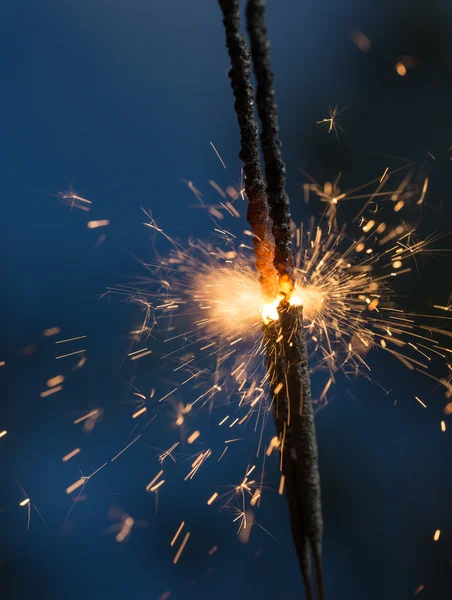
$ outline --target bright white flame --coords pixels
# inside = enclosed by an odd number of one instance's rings
[[[306,320],[314,320],[322,308],[323,296],[320,290],[314,287],[306,288],[301,288],[296,285],[295,290],[291,295],[288,303],[292,306],[303,306],[303,315]],[[279,295],[277,299],[270,303],[263,303],[261,309],[262,319],[266,325],[273,321],[277,321],[279,317],[277,309],[283,298],[283,295]]]
[[[262,318],[265,324],[269,324],[271,321],[275,321],[279,319],[279,317],[277,309],[280,303],[281,298],[279,297],[270,303],[263,303],[261,310]]]

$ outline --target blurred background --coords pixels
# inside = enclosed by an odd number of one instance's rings
[[[184,483],[187,465],[178,460],[158,499],[143,490],[158,470],[157,455],[177,438],[163,419],[151,424],[141,439],[89,482],[77,504],[64,490],[82,474],[89,475],[133,440],[131,416],[134,406],[130,383],[147,391],[167,385],[157,365],[164,348],[155,347],[150,361],[123,362],[129,347],[128,332],[140,323],[141,311],[115,297],[102,297],[107,287],[146,275],[140,261],[151,262],[156,254],[141,208],[149,209],[162,228],[176,238],[208,237],[213,229],[208,215],[200,209],[186,182],[192,181],[208,201],[218,201],[208,179],[223,187],[240,184],[239,142],[220,12],[215,0],[130,0],[126,3],[115,0],[3,0],[0,9],[0,94],[3,322],[0,341],[1,380],[0,429],[9,433],[0,439],[0,593],[3,600],[20,600],[32,595],[50,600],[85,598],[181,599],[228,598],[295,599],[303,596],[284,498],[269,490],[264,498],[247,545],[239,542],[232,512],[204,504],[214,488],[239,483],[256,442],[250,429],[219,464]],[[282,138],[294,218],[298,221],[316,212],[316,205],[304,205],[303,185],[309,175],[322,184],[342,173],[340,189],[356,187],[412,160],[429,179],[428,198],[413,221],[421,235],[450,233],[452,168],[452,7],[448,1],[268,0],[268,22]],[[362,378],[352,384],[339,380],[317,420],[325,518],[325,571],[328,598],[401,600],[415,596],[432,600],[452,597],[451,437],[440,430],[445,394],[431,382],[378,352],[369,358],[376,384]],[[443,255],[419,257],[419,268],[396,289],[400,305],[424,313],[435,304],[447,305],[452,288],[451,261]],[[73,373],[80,355],[55,363],[55,339],[88,336],[70,350],[86,349],[87,364]],[[169,542],[183,519],[193,533],[178,565]],[[90,214],[65,205],[57,193],[69,189],[92,202]],[[72,422],[97,407],[103,415],[89,435]],[[110,528],[126,515],[136,520],[132,533],[122,544]],[[61,373],[67,378],[61,393],[41,398],[47,380]],[[217,415],[204,414],[199,427],[218,444]],[[279,478],[276,458],[266,469],[267,484],[275,491]],[[317,123],[338,106],[337,133]],[[338,216],[349,221],[361,206],[346,204]],[[88,219],[109,219],[105,230],[86,228]],[[60,458],[78,446],[81,454],[65,464]],[[246,226],[244,220],[226,227],[238,235]],[[209,142],[213,141],[228,168],[224,169]],[[43,335],[44,330],[60,328],[59,338]],[[414,401],[415,394],[427,401],[427,411]],[[436,247],[450,248],[450,239],[442,238]],[[435,530],[442,530],[439,542],[432,541]],[[31,506],[18,506],[28,496]]]

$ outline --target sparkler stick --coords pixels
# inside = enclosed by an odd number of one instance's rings
[[[254,95],[250,80],[250,54],[244,37],[240,31],[240,23],[239,4],[238,0],[219,0],[223,13],[223,20],[226,32],[226,42],[232,66],[229,75],[235,98],[235,109],[240,129],[241,139],[241,148],[240,157],[244,163],[245,185],[245,190],[248,201],[247,219],[251,227],[256,258],[256,267],[259,273],[262,292],[266,301],[271,301],[275,299],[277,291],[277,282],[276,273],[273,267],[274,251],[274,240],[272,234],[264,182],[260,164],[258,142],[258,128],[254,115]]]
[[[265,0],[248,0],[247,9],[247,24],[250,40],[252,58],[257,82],[256,99],[259,117],[262,125],[261,142],[264,162],[267,187],[267,194],[272,222],[272,231],[275,242],[275,250],[274,265],[278,272],[280,290],[286,293],[292,291],[294,284],[294,264],[292,251],[290,202],[285,189],[285,165],[282,157],[279,133],[278,117],[273,80],[273,73],[270,66],[269,43],[267,36],[265,17]]]
[[[264,337],[275,421],[281,442],[281,469],[285,478],[293,538],[305,586],[307,600],[313,600],[313,589],[310,572],[311,552],[314,558],[318,599],[323,600],[321,553],[322,521],[316,439],[307,360],[307,352],[302,307],[291,305],[291,297],[294,286],[292,246],[290,236],[290,205],[285,189],[285,169],[280,150],[276,105],[274,101],[273,77],[270,67],[264,15],[265,2],[250,0],[248,6],[248,24],[258,87],[258,107],[263,129],[261,138],[267,179],[267,193],[271,211],[273,240],[275,245],[273,263],[279,277],[279,290],[284,295],[279,302],[277,319],[268,322],[264,327]],[[232,65],[230,77],[236,101],[235,105],[241,134],[242,149],[240,155],[245,162],[245,173],[252,192],[256,189],[251,183],[258,183],[260,201],[251,203],[248,218],[256,219],[257,212],[262,211],[261,217],[268,227],[268,208],[262,188],[256,139],[257,127],[255,122],[250,81],[249,55],[245,40],[240,32],[239,0],[219,0],[223,13],[227,45]],[[263,261],[258,265],[264,299],[268,301],[263,274],[270,267],[263,262],[270,260],[270,253],[260,257],[257,253],[259,246],[255,246],[256,255]]]
[[[307,600],[311,600],[313,596],[311,577],[311,552],[314,558],[318,599],[323,600],[323,587],[321,554],[323,522],[321,508],[320,483],[317,460],[317,448],[307,360],[307,349],[301,307],[285,303],[278,306],[279,319],[265,326],[264,338],[266,347],[267,361],[276,427],[281,441],[281,469],[285,477],[285,483],[290,515],[292,534],[304,581]]]

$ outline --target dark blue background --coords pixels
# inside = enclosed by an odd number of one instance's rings
[[[238,543],[230,512],[206,511],[205,500],[216,486],[239,482],[252,445],[233,448],[224,462],[184,485],[185,466],[175,465],[172,479],[162,489],[157,517],[153,498],[143,488],[157,470],[154,447],[166,448],[174,438],[158,428],[90,482],[86,489],[88,500],[77,505],[63,528],[64,518],[71,505],[63,490],[79,476],[77,465],[89,474],[130,441],[130,378],[147,389],[160,385],[153,360],[134,371],[121,366],[128,344],[125,334],[139,322],[139,310],[98,298],[107,286],[144,274],[134,256],[152,261],[151,239],[140,208],[150,208],[163,227],[176,237],[207,236],[212,223],[204,212],[187,207],[195,201],[184,181],[190,180],[212,200],[209,178],[224,187],[239,181],[238,138],[219,8],[214,0],[40,1],[4,0],[0,9],[0,118],[4,317],[0,349],[6,364],[0,371],[3,387],[0,428],[9,432],[0,442],[0,583],[3,599],[141,598],[155,600],[168,589],[172,598],[300,598],[301,589],[284,500],[269,491],[256,518],[277,540],[255,526],[248,546]],[[295,218],[303,219],[300,167],[322,181],[343,170],[344,187],[360,185],[403,156],[425,164],[430,172],[429,204],[422,215],[421,232],[449,232],[452,145],[450,10],[447,2],[348,2],[272,0],[268,12],[282,136]],[[317,416],[325,516],[325,564],[328,598],[405,599],[422,583],[421,598],[447,599],[451,590],[450,437],[439,430],[444,400],[442,393],[379,353],[371,358],[376,380],[393,391],[386,397],[379,387],[361,380],[352,386],[359,405],[349,397],[341,380],[328,407]],[[451,288],[450,261],[421,259],[422,281],[414,275],[399,293],[404,307],[424,311],[434,303],[446,304]],[[87,366],[71,378],[72,363],[55,366],[53,338],[42,338],[43,329],[59,325],[65,338],[86,334]],[[55,193],[71,186],[94,203],[89,218],[111,219],[106,231],[86,229],[87,214],[63,206]],[[116,505],[147,527],[135,527],[129,540],[121,545],[103,531],[112,523],[106,512]],[[174,568],[168,541],[183,518],[193,533],[181,563]],[[344,108],[340,143],[315,124],[336,104]],[[91,436],[84,437],[71,421],[99,405],[106,413]],[[62,393],[40,399],[46,380],[62,369],[68,378]],[[420,66],[401,79],[393,69],[399,55],[416,55]],[[26,531],[26,510],[17,507],[23,496],[19,482],[44,517],[48,531],[33,509],[30,530]],[[373,43],[371,53],[361,53],[349,38],[353,28],[364,30]],[[77,445],[83,448],[80,457],[64,465],[60,458]],[[224,171],[208,141],[214,141],[229,169]],[[277,485],[277,464],[269,464],[268,482]],[[412,401],[415,394],[428,399],[428,411]],[[108,236],[102,246],[94,247],[100,231]],[[34,354],[24,357],[23,347],[36,344]],[[440,543],[431,541],[436,528],[442,529]],[[216,543],[220,550],[212,557],[206,553]],[[220,443],[212,427],[210,443]]]

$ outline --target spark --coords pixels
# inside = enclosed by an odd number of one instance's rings
[[[189,479],[192,479],[199,469],[204,462],[209,458],[211,454],[211,450],[209,448],[208,450],[204,452],[200,452],[195,460],[192,464],[192,470],[188,473],[184,479],[185,481]]]
[[[121,455],[133,444],[141,437],[141,434],[140,434],[133,440],[123,449],[116,455],[112,458],[110,462],[112,462],[114,461]]]
[[[278,437],[274,436],[271,440],[269,445],[266,451],[266,456],[270,456],[273,450],[279,448],[280,446],[280,441]]]
[[[86,335],[81,335],[83,336],[79,336],[62,340],[56,341],[55,344],[59,344],[66,343],[82,339],[84,339],[88,336]]]
[[[128,516],[123,520],[123,525],[116,537],[116,541],[120,543],[124,541],[130,534],[133,526],[134,524],[134,520],[132,517]]]
[[[188,444],[192,444],[195,440],[199,438],[200,434],[200,432],[198,431],[194,431],[187,439]]]
[[[173,560],[173,564],[177,564],[178,561],[181,555],[190,536],[190,532],[187,532],[182,542],[180,547],[177,552]]]
[[[174,462],[176,462],[176,460],[172,454],[173,450],[178,446],[180,442],[175,442],[170,448],[159,455],[158,459],[161,464],[169,457]]]
[[[58,385],[64,382],[64,376],[60,375],[59,375],[47,380],[46,385],[50,388]]]
[[[82,450],[79,448],[77,448],[75,449],[63,457],[62,460],[63,462],[67,462],[68,461],[79,453]]]
[[[67,190],[68,191],[58,193],[58,195],[67,204],[72,208],[77,208],[83,210],[90,210],[89,206],[85,206],[93,204],[91,201],[77,194],[71,189]]]
[[[49,328],[44,330],[43,332],[43,336],[46,337],[48,337],[56,335],[60,333],[61,329],[58,327],[52,327],[54,328]]]
[[[247,544],[249,540],[251,533],[252,528],[254,524],[254,514],[252,510],[248,510],[244,513],[240,513],[239,517],[240,519],[239,541],[243,544]]]
[[[151,489],[160,477],[163,475],[164,471],[162,470],[159,471],[159,472],[151,481],[146,487],[146,491],[150,491]]]
[[[350,37],[355,44],[362,52],[369,52],[371,49],[371,41],[362,31],[354,29],[351,33]]]
[[[437,305],[433,305],[433,307],[438,309],[446,311],[450,311],[452,308],[452,306],[445,306]]]
[[[427,408],[427,405],[420,399],[416,396],[415,395],[415,399],[425,408]]]
[[[433,539],[435,542],[439,540],[440,538],[441,531],[439,530],[440,529],[436,530],[434,534]]]
[[[417,595],[425,589],[425,586],[422,584],[418,586],[414,592],[415,597]]]
[[[261,491],[256,489],[250,501],[250,505],[253,506],[255,506],[259,500],[261,496]]]
[[[132,415],[133,420],[134,419],[143,414],[147,411],[147,408],[145,407],[143,407]]]
[[[285,384],[281,383],[282,382],[278,383],[273,392],[276,395],[283,389],[284,385]]]
[[[186,522],[182,521],[173,538],[170,544],[170,545],[172,548],[175,544],[182,530],[185,525],[185,523]]]
[[[129,357],[133,356],[137,354],[148,350],[147,346],[146,348],[140,349],[135,351],[128,354]]]
[[[0,438],[1,438],[7,435],[7,431],[5,430],[1,431],[0,432]]]
[[[94,229],[96,228],[108,226],[110,223],[110,221],[105,219],[103,220],[94,220],[90,221],[87,223],[87,227],[90,229]]]
[[[88,478],[86,477],[81,477],[75,482],[66,489],[66,494],[70,494],[77,489],[82,486],[87,482]]]
[[[227,428],[243,427],[252,418],[255,429],[262,428],[257,457],[263,447],[263,461],[275,451],[280,462],[284,450],[285,432],[261,444],[265,424],[275,399],[267,394],[268,376],[262,374],[262,365],[267,354],[275,361],[283,339],[282,333],[276,334],[275,348],[264,348],[261,331],[269,324],[280,327],[278,310],[282,301],[303,306],[303,316],[309,347],[310,373],[327,372],[317,396],[317,411],[327,404],[340,371],[348,378],[363,372],[370,379],[372,366],[365,356],[373,348],[389,353],[412,371],[422,371],[445,356],[448,350],[442,340],[449,333],[439,321],[437,328],[421,320],[430,316],[407,313],[396,305],[391,281],[409,272],[417,255],[428,252],[437,235],[421,240],[415,229],[406,224],[407,208],[423,195],[411,182],[411,174],[392,186],[393,174],[388,167],[375,180],[377,191],[361,195],[360,189],[340,191],[339,176],[332,182],[321,185],[314,182],[307,187],[326,205],[322,217],[302,224],[294,230],[295,262],[295,288],[263,304],[251,248],[233,237],[226,229],[216,228],[213,243],[191,239],[186,247],[170,239],[153,220],[150,227],[171,242],[171,251],[152,266],[151,275],[135,286],[123,287],[119,291],[145,310],[145,319],[134,332],[134,341],[144,338],[158,320],[164,343],[171,345],[162,359],[171,361],[171,389],[157,401],[175,408],[175,425],[182,428],[188,419],[204,408],[214,410],[216,398],[237,399],[236,411],[214,419],[214,423]],[[258,506],[262,495],[263,472],[254,481],[250,477],[255,466],[248,465],[241,482],[233,488],[231,499],[239,502],[239,531],[249,529],[254,520],[247,512],[247,505]],[[365,204],[348,228],[337,223],[337,203],[366,197]],[[195,454],[185,480],[192,480],[213,452],[208,449]],[[191,384],[197,398],[186,406],[175,396]],[[157,491],[165,482],[162,469],[147,487],[147,491]],[[181,429],[181,438],[191,444],[200,438],[201,432]],[[157,456],[161,465],[168,457],[175,462],[172,454],[179,442]],[[233,213],[225,196],[233,197],[237,190],[228,190],[219,206]],[[272,382],[273,396],[283,391],[286,381]],[[244,438],[224,440],[225,447],[216,454],[222,460],[230,444]],[[435,379],[450,393],[452,388],[447,375]],[[128,357],[140,356],[150,348],[146,347],[129,353]],[[284,493],[285,481],[282,475],[275,491]],[[216,491],[206,502],[209,507],[220,498]],[[446,303],[435,307],[446,312],[451,309]],[[443,410],[452,414],[452,402]],[[142,405],[134,415],[144,414]],[[133,393],[143,400],[145,394]]]
[[[328,124],[328,134],[334,131],[338,137],[338,130],[344,131],[340,127],[337,122],[337,116],[343,111],[339,111],[337,106],[332,109],[329,109],[329,114],[328,118],[325,118],[317,122],[317,124]]]
[[[421,195],[418,201],[417,202],[418,205],[422,204],[424,201],[428,186],[428,178],[425,178],[422,190]]]
[[[148,491],[153,492],[157,491],[165,482],[165,480],[162,480],[150,488],[149,489]]]
[[[441,431],[444,432],[446,431],[446,425],[445,421],[441,421]]]
[[[209,180],[209,184],[225,199],[226,199],[226,194],[216,182],[212,180]]]
[[[178,388],[175,388],[167,394],[158,401],[161,402],[167,398],[176,391],[177,391]]]
[[[82,417],[74,421],[73,420],[73,424],[77,424],[93,417],[99,414],[99,410],[97,409],[95,409],[93,410]]]
[[[211,505],[217,499],[218,495],[218,494],[216,491],[207,501],[207,505]]]
[[[227,168],[223,160],[218,151],[214,145],[212,141],[209,142],[211,146],[214,150],[221,163],[225,170]]]
[[[57,386],[50,389],[40,393],[40,397],[43,398],[47,397],[62,390],[63,388],[62,384]]]
[[[217,462],[220,462],[223,457],[228,449],[228,446],[226,446],[219,458]]]
[[[389,168],[390,167],[386,167],[386,168],[381,177],[379,183],[382,183],[384,180],[388,172]]]
[[[68,357],[82,353],[86,351],[86,349],[82,349],[82,350],[75,351],[71,353],[66,354],[55,357],[57,360],[60,359]]]

